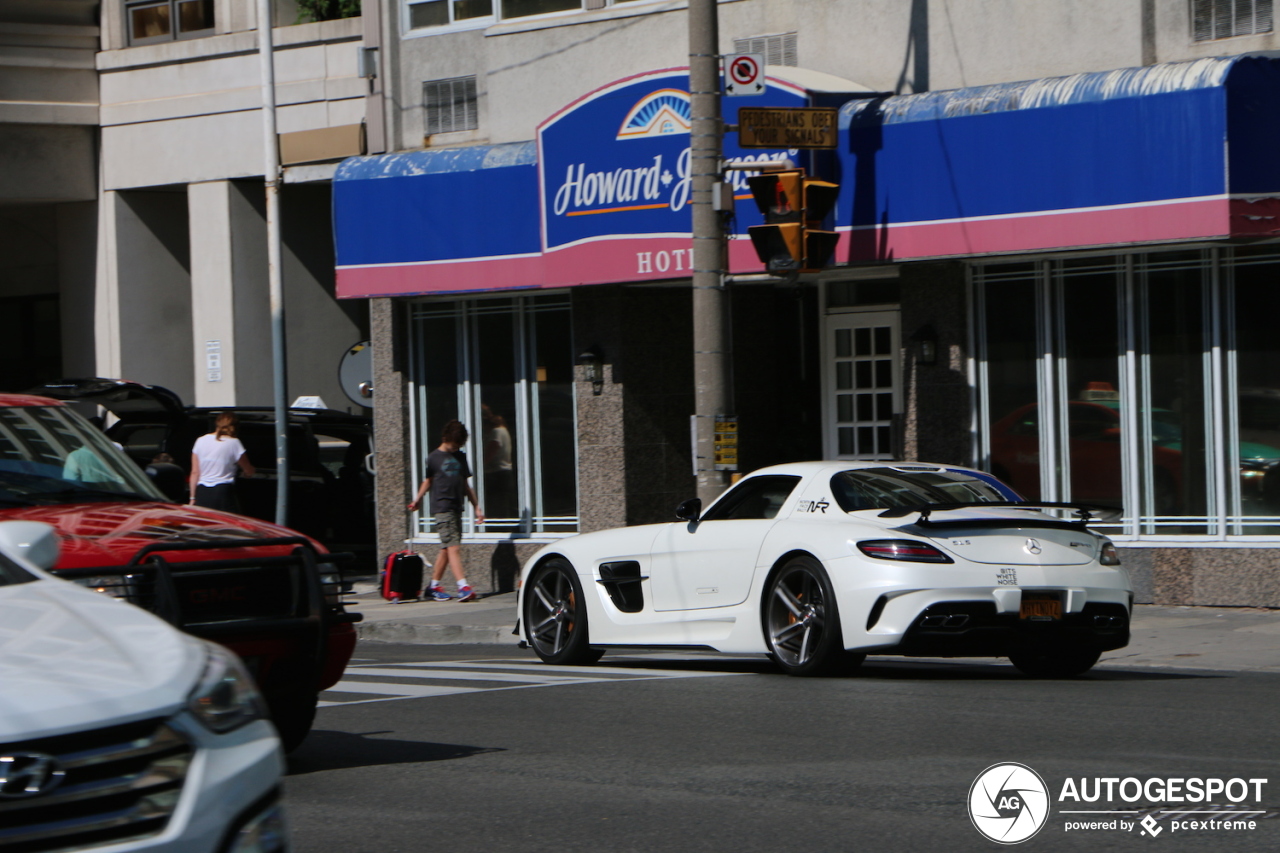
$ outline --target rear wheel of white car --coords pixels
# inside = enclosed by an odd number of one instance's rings
[[[591,648],[589,644],[586,603],[575,570],[566,560],[557,558],[548,561],[534,571],[525,594],[524,617],[530,642],[536,654],[546,663],[560,665],[582,665],[594,663],[602,656],[603,650]]]
[[[856,667],[866,656],[847,653],[843,646],[834,591],[822,564],[812,557],[800,556],[789,560],[773,576],[768,583],[762,616],[762,627],[772,658],[785,673],[797,676],[825,675],[837,670]]]
[[[1043,648],[1028,650],[1010,654],[1009,659],[1014,666],[1026,675],[1037,678],[1066,678],[1083,674],[1093,667],[1100,657],[1100,651],[1062,646],[1048,646]]]

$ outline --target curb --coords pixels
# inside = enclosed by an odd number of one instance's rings
[[[512,633],[512,625],[498,627],[419,624],[381,621],[383,622],[358,623],[355,627],[359,641],[436,645],[469,644],[485,644],[516,645],[520,638]]]

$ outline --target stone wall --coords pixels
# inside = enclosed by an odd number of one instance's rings
[[[1235,606],[1240,607],[1280,607],[1280,552],[1272,548],[1125,548],[1119,550],[1122,562],[1130,572],[1137,602],[1170,605]]]
[[[901,448],[904,460],[972,465],[971,396],[965,363],[971,353],[964,265],[958,262],[907,264],[901,271],[902,300],[901,316],[904,405]],[[936,341],[936,357],[933,364],[921,363],[921,339]]]

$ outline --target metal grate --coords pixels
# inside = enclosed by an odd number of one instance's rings
[[[734,52],[764,54],[766,65],[798,66],[797,49],[797,34],[793,32],[736,39],[734,43]]]
[[[156,836],[163,832],[179,801],[194,750],[184,737],[158,718],[128,724],[15,743],[0,744],[0,758],[29,759],[33,754],[53,761],[64,774],[61,782],[45,793],[13,799],[0,799],[0,849],[24,853],[80,849]]]
[[[425,134],[429,135],[478,129],[477,78],[473,75],[423,82],[423,100],[426,116]]]
[[[1273,0],[1192,0],[1192,19],[1193,39],[1198,42],[1269,32],[1273,31]]]

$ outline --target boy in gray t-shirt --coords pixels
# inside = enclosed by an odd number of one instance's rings
[[[469,437],[466,427],[457,420],[451,420],[443,427],[441,445],[428,455],[425,476],[414,499],[407,505],[410,512],[418,511],[428,490],[435,531],[440,537],[442,547],[434,566],[430,586],[425,592],[438,601],[451,600],[441,583],[446,566],[451,569],[456,580],[459,601],[470,601],[477,597],[465,578],[460,552],[461,536],[461,515],[465,507],[464,500],[469,500],[475,508],[477,523],[484,523],[484,515],[479,506],[477,496],[469,481],[472,474],[462,449]]]

